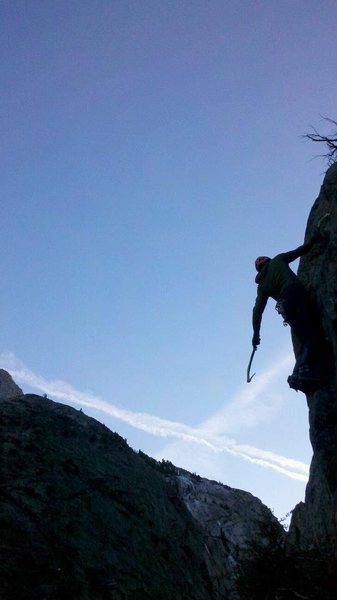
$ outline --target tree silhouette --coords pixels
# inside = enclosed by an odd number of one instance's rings
[[[327,117],[324,117],[324,120],[330,123],[336,128],[335,132],[330,135],[322,135],[312,126],[313,133],[309,133],[304,135],[303,137],[312,141],[321,143],[326,144],[327,152],[318,156],[325,158],[330,166],[337,161],[337,122]]]

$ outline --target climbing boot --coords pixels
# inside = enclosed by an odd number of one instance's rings
[[[312,394],[322,387],[323,383],[321,379],[311,373],[308,366],[304,365],[291,375],[287,380],[290,388],[297,391],[301,391],[306,394]]]

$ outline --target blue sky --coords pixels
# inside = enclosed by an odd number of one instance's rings
[[[244,382],[251,349],[251,313],[256,291],[253,261],[258,254],[274,255],[302,243],[308,212],[319,191],[325,166],[320,159],[312,160],[318,148],[301,137],[312,125],[328,133],[321,115],[336,118],[336,49],[337,7],[335,1],[210,1],[86,0],[32,1],[3,0],[0,5],[1,61],[2,250],[0,260],[2,282],[0,367],[8,368],[25,391],[39,391],[83,409],[126,437],[132,447],[259,496],[280,518],[304,496],[306,467],[311,458],[305,397],[288,389],[286,379],[292,368],[290,337],[270,302],[262,326],[262,342],[253,362],[258,374],[249,386]]]

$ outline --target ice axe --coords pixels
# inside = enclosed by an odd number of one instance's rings
[[[250,375],[250,371],[252,363],[255,353],[257,349],[257,346],[254,346],[250,358],[247,370],[247,383],[250,383],[256,373],[252,373],[254,374],[251,376]]]

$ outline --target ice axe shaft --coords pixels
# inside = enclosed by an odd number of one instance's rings
[[[257,348],[258,347],[254,346],[250,358],[247,370],[247,383],[250,383],[256,373],[252,373],[254,374],[251,376],[250,375],[250,371],[252,363]]]

